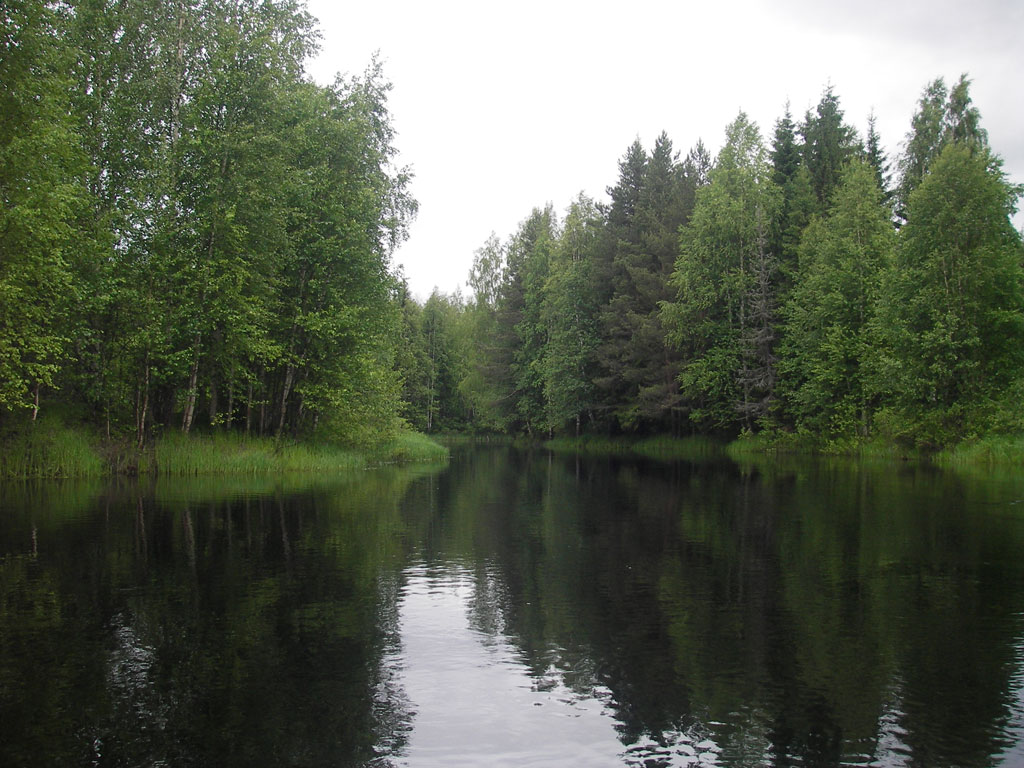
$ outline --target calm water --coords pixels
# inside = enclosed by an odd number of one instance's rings
[[[1024,765],[1024,473],[982,477],[904,466],[860,468],[844,463],[671,463],[567,457],[487,447],[456,450],[449,468],[377,471],[292,487],[237,481],[104,485],[61,484],[0,487],[0,765],[199,766],[717,766],[808,765],[955,766]]]

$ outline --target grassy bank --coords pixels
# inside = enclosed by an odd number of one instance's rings
[[[1024,435],[993,435],[987,437],[964,441],[935,454],[933,460],[937,465],[946,467],[983,466],[1002,466],[1015,465],[1024,467]]]
[[[600,436],[585,436],[577,438],[559,438],[545,442],[544,447],[557,452],[574,453],[585,455],[624,455],[635,454],[652,458],[667,460],[704,460],[723,456],[724,444],[713,439],[697,436],[678,438],[665,435],[641,439],[615,438]]]
[[[761,455],[814,456],[845,457],[863,460],[900,461],[927,459],[926,455],[917,449],[904,447],[894,442],[877,438],[866,440],[821,441],[813,436],[781,433],[759,433],[755,435],[745,435],[728,443],[725,450],[727,455],[738,460]]]
[[[234,434],[187,435],[171,431],[140,453],[124,443],[103,440],[82,426],[70,426],[57,419],[41,421],[22,424],[0,433],[0,478],[12,479],[43,478],[87,478],[123,474],[190,476],[201,475],[261,475],[293,472],[330,473],[398,462],[437,462],[447,460],[449,450],[421,434],[405,432],[380,445],[365,449],[263,438],[248,438]]]
[[[583,436],[574,438],[557,438],[544,442],[543,446],[550,450],[561,453],[574,453],[584,455],[624,455],[632,452],[634,441],[621,438],[613,438],[601,436]]]
[[[597,436],[557,439],[544,443],[545,447],[555,451],[588,455],[625,455],[634,454],[665,460],[702,461],[726,456],[738,462],[775,457],[823,456],[882,462],[927,461],[943,467],[1024,466],[1024,436],[994,436],[962,442],[937,453],[927,453],[882,439],[822,442],[810,436],[787,433],[746,435],[727,443],[703,437],[674,438],[670,436],[657,436],[640,440]]]
[[[0,478],[97,478],[109,473],[110,464],[104,458],[95,441],[84,428],[67,427],[58,419],[34,421],[9,427],[0,432]]]

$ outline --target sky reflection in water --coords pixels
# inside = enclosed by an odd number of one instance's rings
[[[666,748],[649,739],[624,747],[617,735],[612,711],[607,706],[612,693],[595,681],[583,691],[569,689],[563,681],[564,671],[557,666],[557,649],[550,650],[551,663],[541,675],[533,674],[512,642],[493,628],[474,626],[469,612],[477,589],[473,572],[455,563],[431,568],[421,563],[407,568],[399,606],[401,644],[384,663],[396,671],[411,709],[412,726],[409,741],[393,764],[413,768],[484,765],[518,767],[562,765],[610,766],[643,765],[652,759],[659,766],[717,765],[717,746],[705,739],[698,747],[685,738]]]

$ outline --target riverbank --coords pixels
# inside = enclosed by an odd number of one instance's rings
[[[320,473],[357,470],[388,463],[447,461],[449,450],[419,432],[401,432],[377,446],[361,448],[230,434],[190,435],[172,432],[159,438],[141,451],[125,441],[108,440],[92,434],[87,427],[42,419],[38,422],[6,430],[0,437],[0,479],[56,478],[91,478],[118,475],[253,475],[298,472]]]
[[[578,438],[562,438],[546,441],[543,445],[552,451],[596,455],[634,454],[663,459],[699,460],[720,457],[738,460],[775,455],[782,456],[829,456],[892,462],[925,461],[938,466],[949,467],[1024,466],[1024,435],[996,435],[964,441],[935,452],[927,452],[879,439],[822,446],[808,439],[786,434],[768,436],[759,434],[746,436],[730,441],[695,436],[678,438],[665,435],[639,439],[586,436]]]

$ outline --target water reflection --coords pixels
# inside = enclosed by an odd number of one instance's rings
[[[386,470],[285,486],[204,483],[6,486],[0,492],[0,764],[412,766],[489,765],[749,766],[778,765],[986,766],[1024,764],[1024,491],[1024,475],[965,476],[917,467],[860,467],[830,462],[674,463],[566,457],[501,448],[458,451],[446,471]]]
[[[401,645],[386,663],[397,672],[414,721],[409,740],[393,763],[400,766],[540,766],[563,765],[612,766],[663,766],[714,765],[718,747],[708,740],[699,743],[682,733],[668,745],[648,739],[623,747],[613,715],[612,694],[582,662],[574,668],[567,666],[560,648],[549,648],[544,655],[545,668],[531,666],[499,619],[502,607],[498,575],[489,568],[478,574],[456,564],[437,567],[419,563],[407,569],[400,602]]]
[[[400,749],[405,717],[392,693],[397,687],[382,675],[381,659],[396,638],[397,565],[403,557],[397,504],[415,475],[394,471],[339,479],[299,493],[266,487],[247,494],[234,487],[197,493],[186,483],[170,491],[129,485],[103,489],[62,506],[19,505],[17,496],[66,498],[54,489],[16,489],[3,495],[0,560],[0,765],[366,765],[384,750]]]
[[[1024,489],[1021,476],[971,478],[921,468],[859,467],[829,462],[787,465],[653,465],[621,460],[585,461],[500,450],[461,456],[422,499],[414,486],[403,512],[419,535],[427,562],[461,561],[473,569],[474,591],[466,597],[469,620],[507,639],[534,678],[553,677],[570,690],[593,688],[615,724],[622,762],[646,743],[648,765],[674,765],[673,747],[703,745],[723,763],[733,765],[994,765],[1019,753],[1019,739],[1008,731],[1007,711],[1021,712],[1013,686],[1024,582],[1020,552],[1024,523],[1012,507]]]

